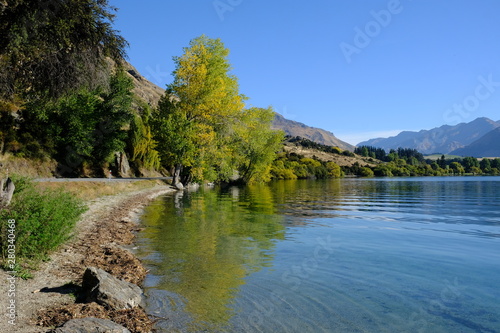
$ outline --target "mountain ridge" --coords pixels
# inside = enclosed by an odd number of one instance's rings
[[[481,157],[500,157],[500,126],[499,126],[472,143],[462,148],[457,149],[449,153],[453,155],[464,156],[470,156],[478,158]]]
[[[283,130],[286,134],[294,137],[298,136],[325,145],[338,147],[343,150],[354,151],[354,146],[337,138],[332,132],[319,128],[308,126],[303,123],[291,120],[284,118],[281,114],[277,113],[276,114],[272,124],[272,128],[277,129]]]
[[[477,140],[490,131],[500,126],[500,122],[497,122],[485,117],[479,117],[468,123],[462,123],[455,125],[445,125],[428,130],[412,131],[404,131],[395,136],[387,138],[376,138],[361,142],[357,146],[372,146],[385,149],[385,150],[396,149],[400,147],[416,149],[424,154],[441,153],[446,154],[458,149],[466,146]]]

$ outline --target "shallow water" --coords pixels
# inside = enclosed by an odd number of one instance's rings
[[[206,190],[160,198],[147,208],[142,220],[146,228],[140,233],[139,254],[151,271],[146,280],[148,310],[159,318],[157,326],[160,332],[500,332],[500,177],[438,177],[434,178],[350,179],[320,181],[282,181],[260,186]]]

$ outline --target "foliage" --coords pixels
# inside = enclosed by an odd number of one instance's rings
[[[361,146],[355,148],[354,153],[358,154],[364,157],[370,157],[375,158],[379,160],[386,161],[386,153],[384,149],[370,146]]]
[[[70,194],[60,190],[53,190],[39,191],[28,179],[14,176],[13,179],[16,189],[11,205],[5,209],[0,210],[0,220],[5,221],[12,219],[16,221],[15,235],[16,261],[26,264],[36,263],[44,258],[70,237],[75,224],[80,216],[86,209],[81,201]],[[4,222],[0,236],[0,242],[4,263],[7,256],[7,234]]]
[[[140,115],[136,115],[133,122],[131,124],[131,128],[130,133],[131,137],[130,141],[131,145],[131,161],[134,162],[139,163],[139,166],[148,169],[160,169],[160,159],[158,151],[156,149],[158,142],[153,137],[151,127],[149,123],[149,115],[146,114],[141,117]]]
[[[272,179],[301,179],[314,178],[318,179],[333,178],[338,178],[343,177],[344,173],[340,167],[332,161],[328,162],[324,162],[313,158],[305,158],[299,155],[292,153],[280,153],[274,162],[271,169]]]
[[[23,133],[21,142],[27,147],[24,151],[28,156],[32,156],[34,152],[27,149],[32,142],[40,142],[42,147],[35,147],[39,150],[46,149],[50,155],[54,156],[73,173],[85,163],[97,167],[111,160],[114,152],[125,150],[128,133],[123,127],[129,124],[132,118],[132,111],[131,107],[132,99],[132,82],[123,70],[117,70],[117,72],[109,78],[109,84],[107,88],[100,87],[93,90],[83,89],[75,93],[67,95],[55,101],[39,99],[26,104],[22,113],[21,122],[19,132]]]
[[[111,7],[107,0],[46,0],[42,1],[20,0],[6,0],[0,6],[0,98],[10,98],[16,94],[20,94],[32,97],[44,95],[58,97],[83,86],[96,87],[107,77],[105,60],[107,56],[117,60],[124,58],[127,43],[112,26],[115,8]]]
[[[281,139],[281,135],[269,129],[273,114],[270,109],[251,108],[245,111],[243,102],[246,98],[239,93],[237,78],[230,73],[231,67],[227,59],[229,52],[219,39],[210,39],[203,35],[191,41],[190,46],[184,49],[184,55],[173,58],[176,65],[173,82],[167,86],[166,94],[160,100],[158,108],[152,115],[152,126],[153,134],[158,142],[158,150],[164,167],[175,167],[174,182],[179,180],[178,174],[183,170],[183,182],[194,181],[228,181],[239,171],[243,181],[248,182],[267,179],[274,154],[278,149],[277,144]]]
[[[375,158],[382,161],[389,162],[393,161],[396,159],[402,159],[406,161],[412,165],[416,165],[420,162],[424,161],[423,155],[415,149],[403,148],[399,148],[396,150],[392,149],[387,155],[384,149],[371,146],[361,146],[355,148],[355,153],[365,157],[370,157]]]
[[[294,137],[288,136],[286,138],[287,143],[288,142],[293,143],[298,146],[301,146],[305,148],[313,149],[329,153],[338,154],[342,154],[343,152],[339,147],[330,146],[321,144],[299,136]],[[344,152],[348,152],[349,151],[344,151]]]
[[[239,121],[235,126],[234,138],[235,142],[234,147],[234,153],[237,158],[237,164],[240,175],[244,182],[249,183],[267,181],[271,179],[271,164],[276,157],[276,153],[281,149],[284,136],[283,132],[272,130],[270,126],[274,117],[274,111],[270,108],[266,109],[260,108],[251,108],[243,110],[239,117]]]

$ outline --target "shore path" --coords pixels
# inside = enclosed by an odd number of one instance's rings
[[[90,244],[97,234],[114,228],[121,232],[123,223],[134,224],[144,207],[157,197],[175,191],[172,187],[165,185],[158,185],[153,187],[137,191],[102,197],[86,202],[88,209],[82,216],[76,226],[73,238],[50,256],[50,261],[41,264],[38,270],[33,273],[33,278],[28,280],[16,279],[16,303],[17,317],[15,326],[10,325],[6,316],[8,303],[1,302],[0,331],[21,333],[46,332],[49,328],[37,326],[34,320],[38,311],[66,304],[74,303],[74,299],[69,295],[61,291],[61,286],[80,280],[85,267],[85,258],[89,245],[103,247],[116,246],[115,241],[112,237],[98,239],[99,244]],[[0,286],[2,295],[7,295],[7,272],[0,270]],[[110,181],[106,179],[95,179],[84,178],[76,181]],[[110,179],[114,181],[130,181],[133,179]],[[49,181],[75,181],[75,179],[68,180],[64,179],[57,180],[53,179]],[[104,224],[107,230],[102,230]],[[0,297],[1,301],[7,297]]]
[[[172,180],[172,177],[148,177],[144,178],[38,178],[33,181],[40,182],[95,182],[129,182],[133,181],[154,180]]]

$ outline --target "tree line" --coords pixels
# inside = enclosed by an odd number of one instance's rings
[[[388,155],[383,148],[365,146],[361,146],[354,149],[356,153],[362,156],[376,159],[387,162],[374,167],[364,166],[356,163],[350,167],[344,167],[344,173],[363,176],[431,176],[471,174],[476,175],[500,175],[500,158],[493,159],[468,157],[448,159],[443,155],[438,160],[425,159],[421,153],[414,149],[397,148],[397,150],[391,149]]]

